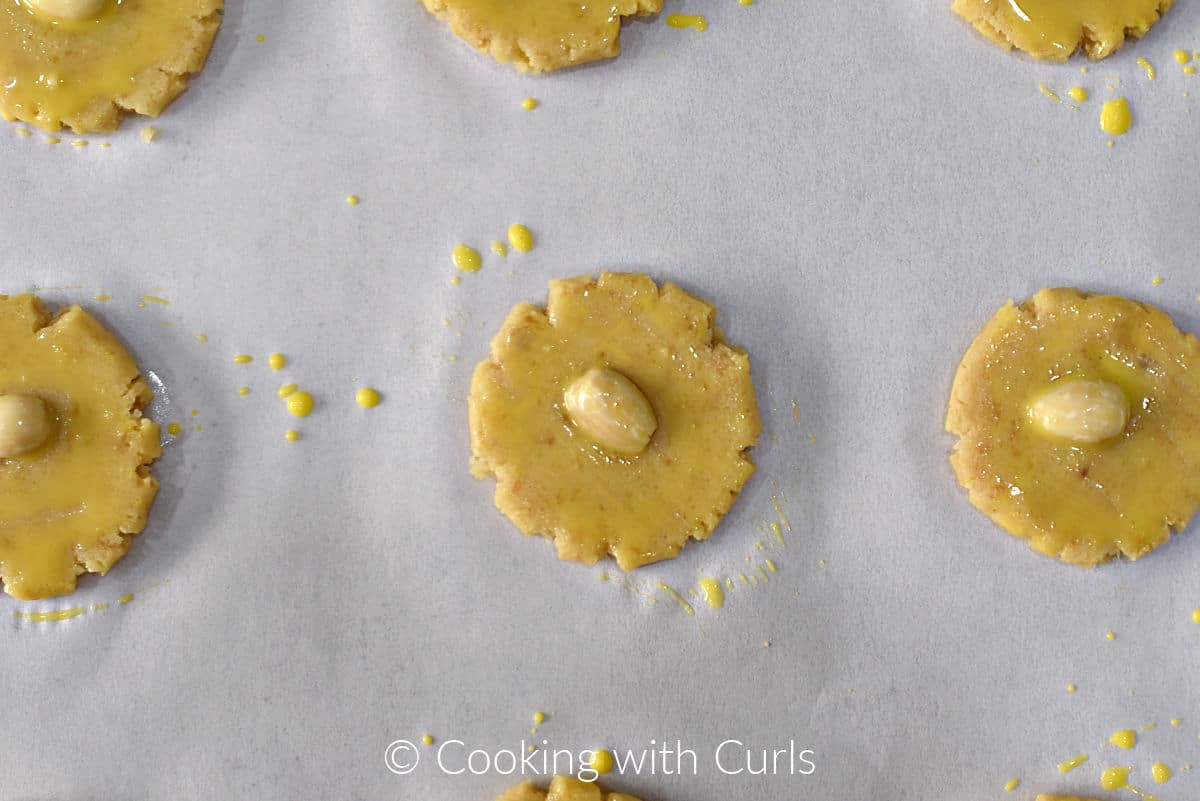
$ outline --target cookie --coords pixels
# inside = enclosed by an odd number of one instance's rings
[[[703,540],[712,533],[755,468],[748,454],[762,430],[746,352],[726,345],[714,322],[716,308],[668,282],[661,289],[646,275],[605,273],[597,281],[587,276],[551,282],[547,309],[523,303],[514,307],[491,342],[491,356],[476,367],[468,400],[472,452],[471,471],[477,478],[496,477],[495,505],[523,532],[553,538],[560,558],[591,564],[610,553],[625,570],[675,556],[689,539]]]
[[[563,776],[554,776],[547,791],[540,790],[530,782],[526,781],[512,788],[500,796],[496,801],[640,801],[635,797],[618,793],[604,793],[595,783],[587,783],[571,777]]]
[[[1081,48],[1093,59],[1103,59],[1119,49],[1128,37],[1139,38],[1147,33],[1176,0],[1078,0],[1074,2],[1053,0],[954,0],[953,9],[985,36],[1005,49],[1019,49],[1040,60],[1064,61]]]
[[[1090,568],[1119,554],[1135,560],[1166,542],[1172,530],[1183,529],[1200,505],[1200,347],[1194,335],[1182,333],[1165,313],[1151,306],[1116,296],[1086,294],[1074,289],[1046,289],[1019,306],[1009,302],[989,321],[965,353],[953,382],[945,428],[960,438],[949,460],[973,504],[1011,534],[1026,539],[1036,551]]]
[[[547,72],[618,55],[620,51],[620,29],[622,18],[658,13],[662,8],[662,0],[613,0],[603,3],[581,3],[568,0],[421,0],[428,10],[447,22],[452,32],[480,52],[490,54],[497,62],[510,63],[520,71]]]
[[[158,425],[141,415],[153,395],[127,350],[97,320],[75,305],[53,317],[36,296],[24,295],[14,297],[0,296],[0,419],[0,577],[8,594],[24,601],[73,592],[78,575],[88,572],[104,574],[128,551],[132,535],[143,530],[158,487],[148,467],[161,453]]]
[[[223,0],[110,0],[29,0],[0,4],[0,115],[9,120],[21,120],[55,133],[64,125],[79,133],[114,131],[127,112],[156,116],[188,86],[189,76],[201,70],[221,21]],[[81,12],[79,18],[63,17],[74,8]]]

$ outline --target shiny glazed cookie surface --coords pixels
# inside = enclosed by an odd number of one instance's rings
[[[501,795],[496,801],[639,801],[639,799],[629,795],[618,793],[604,793],[595,783],[586,783],[572,777],[556,776],[552,780],[548,791],[539,789],[530,782],[523,782]]]
[[[544,72],[616,56],[620,51],[620,28],[622,18],[657,13],[662,10],[662,0],[608,0],[599,3],[576,0],[421,0],[428,10],[446,21],[453,33],[481,52],[489,54],[497,61],[512,64],[520,71]]]
[[[972,503],[1010,533],[1027,540],[1035,550],[1089,568],[1121,553],[1135,560],[1165,542],[1173,529],[1183,529],[1200,505],[1200,346],[1194,336],[1180,332],[1163,311],[1122,297],[1086,294],[1074,289],[1046,289],[1019,306],[1009,302],[986,325],[964,355],[952,386],[946,429],[960,438],[950,460]]]
[[[53,317],[35,296],[0,297],[0,400],[9,411],[0,422],[4,451],[0,458],[0,577],[8,594],[20,599],[36,599],[73,592],[77,576],[84,572],[105,573],[127,552],[133,534],[142,530],[159,485],[149,473],[149,464],[161,454],[158,425],[140,414],[153,395],[130,355],[109,331],[76,305]],[[34,441],[14,442],[11,434],[30,425],[34,409],[44,409],[46,428]],[[11,413],[15,397],[27,401]]]
[[[39,10],[36,3],[11,0],[0,5],[0,111],[6,119],[22,120],[54,133],[64,125],[79,133],[115,131],[125,112],[156,116],[188,86],[189,75],[201,71],[221,20],[222,0],[105,0],[95,14],[82,19],[61,19]]]
[[[954,0],[953,9],[984,35],[1005,49],[1017,48],[1040,60],[1065,60],[1081,48],[1093,59],[1103,59],[1122,46],[1126,39],[1142,37],[1173,4],[1174,0],[966,0]]]
[[[541,534],[554,539],[560,558],[591,564],[611,553],[624,570],[675,556],[689,539],[704,539],[714,530],[755,468],[748,454],[762,429],[746,352],[726,344],[714,323],[716,308],[668,282],[660,289],[648,276],[612,273],[551,282],[548,307],[515,306],[491,342],[491,355],[475,368],[469,399],[473,475],[496,477],[495,503],[525,534]],[[640,395],[650,407],[647,420]]]

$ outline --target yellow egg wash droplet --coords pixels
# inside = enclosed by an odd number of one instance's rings
[[[680,594],[660,580],[657,584],[658,588],[664,592],[682,608],[685,612],[691,616],[695,616],[695,610]]]
[[[458,269],[464,272],[475,272],[479,271],[482,265],[482,260],[480,254],[474,249],[463,243],[459,243],[452,249],[452,262]]]
[[[456,286],[461,283],[461,276],[455,275],[450,279],[451,284]]]
[[[291,442],[296,442],[299,438],[299,433],[294,430],[287,430],[285,433],[285,440]]]
[[[104,302],[108,301],[112,299],[112,294],[99,294],[94,297],[96,301]]]
[[[513,249],[525,254],[534,248],[534,240],[531,232],[525,225],[517,223],[510,226],[507,233],[509,242]]]
[[[310,394],[304,391],[299,391],[294,393],[286,399],[287,410],[293,416],[302,418],[308,416],[313,411],[313,399]]]
[[[352,206],[356,206],[359,204],[360,200],[358,196],[351,194],[346,196],[345,200],[348,205]]]
[[[1136,733],[1132,730],[1127,729],[1115,732],[1110,738],[1110,743],[1126,750],[1131,749],[1136,745]]]
[[[1005,792],[1010,792],[1014,790],[1019,786],[1020,782],[1019,778],[1011,778],[1006,784],[1004,788]]]
[[[524,110],[531,111],[537,108],[539,104],[539,101],[532,97],[527,97],[522,100],[521,106]]]
[[[1188,51],[1180,49],[1174,50],[1173,56],[1176,62],[1181,65],[1188,63],[1191,60],[1191,56]]]
[[[676,28],[691,28],[699,32],[703,32],[707,29],[708,25],[706,18],[702,15],[669,14],[666,19],[666,24],[671,27]]]
[[[251,392],[250,387],[244,386],[238,389],[239,396],[246,396]]]
[[[1161,276],[1155,276],[1152,280],[1152,284],[1156,286],[1160,285],[1164,282],[1164,278]]]
[[[1193,66],[1189,65],[1183,68],[1184,74],[1189,75],[1196,75],[1196,70]],[[1188,96],[1186,91],[1184,94],[1185,97]]]
[[[1039,84],[1038,87],[1041,93],[1047,97],[1060,104],[1063,102],[1061,98],[1054,90],[1043,84]]]
[[[424,734],[422,737],[422,743],[427,746],[431,746],[434,742],[433,736],[429,734]]]
[[[200,333],[195,335],[196,341],[202,344],[206,344],[208,341],[208,336],[202,333]]]
[[[265,42],[266,38],[264,34],[260,34],[255,37],[256,42],[261,43]]]
[[[786,531],[790,532],[793,530],[789,520],[782,510],[781,504],[777,495],[772,495],[772,503],[775,511],[779,519]]]
[[[1200,624],[1200,608],[1196,608],[1192,613],[1192,619],[1195,624]],[[1197,302],[1200,302],[1200,296],[1197,297]]]
[[[16,133],[21,136],[28,137],[32,136],[32,132],[28,129],[24,128],[16,128]]]
[[[1074,100],[1078,102],[1082,102],[1086,101],[1088,97],[1088,93],[1085,88],[1078,86],[1073,86],[1068,91],[1069,96]]]
[[[611,752],[605,749],[595,749],[590,764],[591,769],[597,773],[602,775],[611,772],[614,766],[614,758]]]
[[[499,240],[494,240],[490,246],[490,250],[496,255],[502,258],[506,257],[508,253],[508,249],[505,243]]]
[[[139,135],[143,142],[149,143],[154,142],[158,135],[158,130],[150,125],[142,128]]]
[[[117,599],[117,603],[122,605],[127,604],[132,601],[135,597],[134,593],[126,593]]]
[[[279,398],[284,399],[288,398],[298,390],[298,386],[295,384],[284,384],[276,391]]]
[[[360,407],[367,408],[373,408],[379,405],[381,397],[378,391],[368,387],[358,390],[355,397],[357,403]]]
[[[1155,80],[1156,76],[1155,70],[1151,63],[1145,57],[1139,57],[1137,60],[1137,64],[1142,67],[1148,79],[1152,81]]]
[[[239,354],[234,356],[233,360],[235,364],[241,365],[250,363],[253,361],[253,357],[247,354]]]
[[[1106,790],[1111,790],[1120,789],[1126,787],[1128,783],[1128,775],[1130,771],[1130,767],[1113,767],[1103,770],[1101,777],[1101,786]]]
[[[1060,773],[1068,773],[1088,761],[1089,757],[1087,754],[1082,754],[1059,763],[1057,767]]]
[[[1115,633],[1113,631],[1109,631],[1105,633],[1105,638],[1110,641],[1114,641],[1116,637]]]
[[[718,609],[722,608],[724,603],[724,593],[720,580],[713,578],[704,578],[699,583],[706,602],[711,608]]]
[[[1100,125],[1104,132],[1112,136],[1121,136],[1129,130],[1132,124],[1132,117],[1128,101],[1123,97],[1119,97],[1105,101],[1101,110]]]
[[[268,358],[268,363],[271,369],[277,371],[281,369],[285,366],[286,362],[285,356],[279,353],[272,353]]]
[[[161,305],[170,305],[171,301],[161,297],[152,295],[143,295],[142,300],[144,301]]]
[[[1155,782],[1160,784],[1169,781],[1172,775],[1170,768],[1165,764],[1161,762],[1155,762],[1152,766],[1152,776]]]
[[[34,622],[47,622],[67,620],[84,614],[85,610],[81,607],[76,607],[67,609],[39,612],[31,612],[15,611],[14,615],[19,618]]]
[[[178,422],[170,422],[167,427],[168,433],[173,436],[177,436],[181,433],[182,427]]]
[[[1181,726],[1182,720],[1178,718],[1174,718],[1170,720],[1170,725],[1176,727]]]

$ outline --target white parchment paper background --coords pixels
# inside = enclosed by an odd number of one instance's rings
[[[164,487],[151,524],[125,562],[72,598],[27,605],[0,598],[0,796],[6,799],[491,799],[512,782],[496,775],[444,777],[425,748],[418,771],[399,778],[384,768],[385,746],[427,732],[489,750],[517,747],[536,708],[554,712],[538,734],[560,748],[637,748],[678,738],[702,756],[699,776],[613,776],[610,785],[654,800],[1031,798],[1036,790],[1096,791],[1102,766],[1131,763],[1142,786],[1154,758],[1171,763],[1178,777],[1155,791],[1167,801],[1196,798],[1200,784],[1180,766],[1198,755],[1199,547],[1194,529],[1143,561],[1083,572],[1034,555],[970,508],[949,471],[941,415],[957,357],[999,304],[1055,284],[1118,292],[1162,305],[1185,328],[1200,330],[1198,78],[1185,78],[1169,53],[1200,48],[1200,12],[1182,1],[1143,43],[1080,75],[1079,65],[1036,65],[988,46],[943,3],[675,2],[666,10],[708,14],[708,32],[669,29],[660,19],[626,25],[619,61],[535,79],[474,56],[413,1],[354,3],[231,2],[208,69],[158,123],[160,141],[143,145],[131,120],[106,149],[53,146],[0,129],[4,171],[0,292],[43,286],[54,302],[83,302],[114,327],[167,388],[164,416],[188,427],[157,468]],[[714,538],[637,577],[685,589],[704,574],[737,573],[780,494],[792,528],[769,585],[732,593],[724,610],[688,616],[666,598],[654,604],[518,535],[491,504],[492,485],[468,477],[465,393],[471,369],[512,303],[543,300],[548,279],[610,268],[645,271],[712,299],[730,339],[750,351],[767,431],[755,456],[761,468]],[[722,777],[711,763],[712,749],[730,737],[757,748],[813,747],[815,776]],[[1110,150],[1097,124],[1100,103],[1117,77],[1137,125]],[[134,590],[135,601],[53,625],[22,622],[14,612],[110,602]],[[297,427],[272,394],[288,378],[313,391],[319,410]],[[485,247],[516,220],[534,229],[538,248],[500,262]],[[485,270],[453,288],[448,252],[460,240],[485,250]],[[1129,755],[1101,746],[1113,729],[1159,723]],[[1042,97],[1037,84],[1093,91],[1077,114]],[[380,387],[386,403],[365,414],[351,400],[362,382]],[[1084,751],[1093,761],[1064,777],[1054,764]],[[264,363],[274,349],[293,361],[277,376]],[[1141,54],[1159,67],[1153,84],[1133,62]],[[172,306],[136,306],[145,292],[171,298]],[[236,352],[256,354],[254,365],[234,367]]]

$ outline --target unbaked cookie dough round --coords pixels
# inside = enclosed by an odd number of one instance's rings
[[[1027,540],[1036,551],[1088,568],[1119,554],[1135,559],[1147,554],[1185,526],[1200,505],[1200,347],[1194,335],[1182,333],[1162,310],[1124,298],[1062,288],[1043,290],[1018,307],[1010,301],[989,321],[965,353],[952,385],[946,429],[960,438],[950,460],[972,503],[1008,532]]]
[[[153,395],[127,350],[97,320],[75,305],[53,317],[35,295],[12,296],[0,296],[0,457],[0,577],[9,596],[29,600],[71,593],[83,571],[104,574],[128,551],[132,535],[143,529],[158,487],[148,467],[161,453],[158,425],[141,415]],[[26,442],[12,434],[44,420],[33,414],[43,408],[46,427]]]
[[[447,22],[452,32],[480,52],[489,54],[500,63],[510,62],[520,71],[546,72],[615,56],[620,52],[620,26],[623,18],[658,13],[662,8],[662,0],[612,0],[600,3],[583,3],[566,0],[421,0],[428,10]]]
[[[0,5],[0,113],[5,119],[26,121],[53,133],[65,125],[78,133],[114,131],[127,111],[155,117],[187,87],[189,76],[201,70],[221,21],[223,0],[102,0],[95,12],[78,19],[55,16],[59,5],[69,6],[81,0],[10,0]]]
[[[624,570],[674,557],[688,540],[709,537],[755,468],[748,454],[762,430],[746,352],[726,344],[714,321],[716,308],[668,282],[661,289],[646,275],[607,273],[550,282],[548,308],[522,303],[513,308],[491,343],[491,356],[476,367],[469,396],[473,475],[496,477],[495,505],[525,533],[553,538],[560,558],[591,564],[610,553]]]
[[[953,9],[985,36],[1005,49],[1017,48],[1040,60],[1064,61],[1081,48],[1093,59],[1102,59],[1119,49],[1128,37],[1138,38],[1144,35],[1176,1],[1170,0],[954,0]]]
[[[496,801],[639,801],[639,799],[629,795],[618,793],[605,793],[595,783],[583,782],[576,778],[565,776],[554,776],[548,790],[541,790],[528,781],[515,786],[500,796]]]

